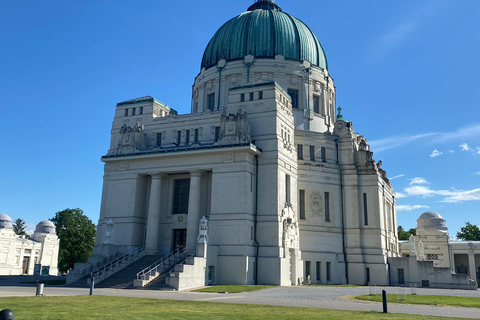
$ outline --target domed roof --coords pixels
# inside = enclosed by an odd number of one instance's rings
[[[0,229],[13,229],[13,220],[6,214],[0,213]]]
[[[446,231],[449,229],[446,226],[445,219],[439,214],[435,212],[430,211],[423,213],[417,220],[417,230],[420,229],[432,229]]]
[[[50,221],[48,220],[44,220],[37,224],[35,231],[37,233],[42,233],[55,234],[56,232],[56,228],[54,224]]]
[[[201,67],[207,69],[215,65],[222,59],[229,61],[242,59],[249,54],[257,58],[273,58],[277,55],[281,55],[290,60],[307,61],[321,68],[328,69],[326,57],[322,47],[315,35],[303,22],[286,13],[272,0],[256,0],[256,3],[249,7],[247,12],[241,14],[225,23],[215,34],[208,44],[203,57]]]

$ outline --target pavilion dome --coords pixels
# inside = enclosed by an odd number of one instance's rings
[[[437,213],[432,211],[430,211],[423,213],[417,220],[417,231],[422,229],[439,230],[444,231],[448,231],[445,220],[441,215]]]
[[[272,0],[258,0],[248,8],[248,11],[226,22],[215,34],[206,47],[202,61],[201,67],[207,69],[216,65],[222,59],[228,61],[239,60],[248,55],[252,55],[256,58],[269,58],[274,59],[276,55],[283,55],[287,60],[308,61],[313,65],[324,69],[328,69],[326,56],[320,43],[315,35],[308,26],[296,18],[286,13]]]
[[[0,213],[0,229],[13,229],[13,220],[6,214]]]
[[[46,220],[44,220],[37,224],[35,231],[35,233],[39,233],[56,234],[56,228],[52,221]]]

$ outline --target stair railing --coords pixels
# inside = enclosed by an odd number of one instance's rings
[[[169,254],[138,273],[137,274],[137,280],[145,280],[149,282],[155,279],[159,275],[166,271],[177,263],[179,259],[184,259],[194,254],[187,254],[183,252],[185,248],[178,248]]]
[[[138,247],[106,264],[103,266],[90,273],[90,279],[95,276],[95,283],[99,284],[98,283],[121,269],[121,265],[126,262],[132,263],[137,260],[144,255],[145,251],[144,247]],[[108,274],[106,274],[110,271],[115,271]]]
[[[90,263],[83,267],[77,271],[73,270],[74,272],[75,280],[70,282],[72,282],[77,281],[93,271],[96,268],[100,265],[102,265],[113,259],[115,257],[119,255],[122,250],[123,249],[119,249]]]

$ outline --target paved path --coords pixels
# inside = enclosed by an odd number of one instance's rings
[[[367,287],[322,287],[282,287],[245,293],[231,294],[222,294],[140,290],[108,289],[95,289],[95,295],[118,296],[198,301],[205,301],[231,303],[260,304],[299,307],[321,308],[343,310],[374,311],[382,312],[382,307],[380,303],[362,302],[345,299],[346,296],[352,296],[368,294],[371,290]],[[426,306],[418,305],[408,305],[388,304],[389,312],[396,313],[416,314],[451,317],[474,318],[480,319],[480,310],[467,308]],[[417,294],[461,296],[480,298],[480,291],[429,289],[416,289]],[[47,296],[66,296],[85,295],[89,294],[89,289],[47,286],[44,291]],[[0,286],[0,297],[23,296],[35,296],[35,287],[5,286]],[[384,289],[389,293],[402,293],[405,289],[390,287],[375,287],[375,293],[379,293]]]

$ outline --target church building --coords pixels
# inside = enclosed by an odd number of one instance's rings
[[[354,131],[353,123],[345,118],[336,106],[336,91],[324,50],[314,32],[302,21],[285,12],[272,0],[256,0],[245,12],[227,21],[214,35],[206,47],[198,75],[194,80],[190,113],[181,115],[165,104],[148,96],[117,103],[112,126],[110,147],[102,159],[105,164],[101,208],[93,260],[119,249],[126,250],[144,248],[146,254],[166,255],[178,248],[203,260],[198,277],[204,277],[205,284],[265,284],[287,286],[307,282],[322,284],[389,284],[388,257],[399,257],[395,195],[386,173],[374,159],[366,138]],[[199,224],[203,216],[208,223],[208,237],[203,233],[204,255],[198,252]]]

